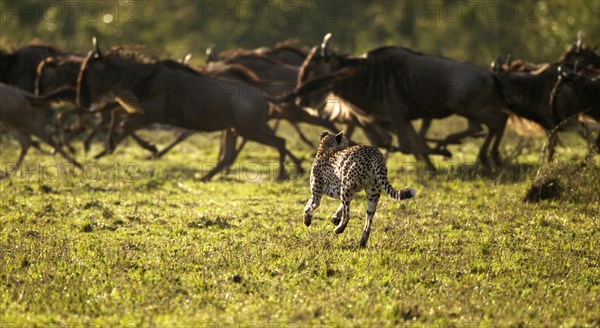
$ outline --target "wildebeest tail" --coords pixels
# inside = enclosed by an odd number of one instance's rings
[[[412,198],[416,195],[416,191],[412,188],[406,188],[399,190],[397,190],[392,186],[387,177],[387,170],[384,166],[384,168],[380,169],[381,172],[377,172],[377,174],[380,185],[387,194],[393,199],[398,201],[406,199]]]

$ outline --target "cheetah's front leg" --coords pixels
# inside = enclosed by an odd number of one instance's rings
[[[310,199],[308,201],[304,209],[304,215],[303,219],[304,223],[306,226],[310,226],[312,219],[313,215],[313,211],[317,209],[320,205],[321,195],[319,194],[312,194]]]

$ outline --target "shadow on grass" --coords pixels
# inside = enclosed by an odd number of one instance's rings
[[[454,163],[438,167],[436,172],[430,172],[421,167],[417,169],[416,173],[420,182],[425,183],[432,181],[463,181],[490,180],[502,184],[508,184],[526,181],[534,177],[539,166],[537,163],[516,163],[506,164],[501,167],[486,167],[480,164],[466,163]]]

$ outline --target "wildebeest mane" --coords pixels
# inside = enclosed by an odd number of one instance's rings
[[[397,47],[385,46],[370,51],[363,57],[350,57],[343,55],[336,55],[339,61],[341,67],[352,67],[356,68],[356,72],[352,78],[342,81],[339,85],[339,89],[343,89],[344,98],[353,103],[356,107],[366,110],[371,109],[375,111],[367,114],[379,115],[380,111],[385,103],[391,96],[395,96],[401,91],[398,87],[401,82],[399,74],[401,74],[401,63],[399,59],[391,50],[400,49]],[[394,91],[389,87],[390,83],[397,83],[396,87]],[[421,54],[409,49],[401,48],[416,54]],[[390,92],[396,92],[396,95],[391,95]],[[407,99],[411,99],[409,95],[405,95]],[[336,90],[335,86],[333,91],[337,94]]]
[[[298,38],[290,38],[276,43],[274,49],[279,49],[283,48],[290,49],[294,49],[298,51],[306,53],[309,49],[307,49],[304,51],[301,50],[301,48],[306,48]]]
[[[15,53],[23,51],[29,51],[33,50],[35,51],[39,51],[56,54],[61,54],[64,52],[53,46],[45,44],[38,43],[34,41],[34,42],[31,43],[27,45],[22,46],[16,49],[13,53]]]
[[[142,47],[136,46],[117,46],[102,55],[102,60],[121,62],[129,62],[135,64],[149,65],[147,67],[135,69],[132,65],[132,69],[127,72],[122,72],[119,70],[112,70],[103,74],[110,74],[114,81],[119,81],[120,83],[129,87],[131,91],[136,97],[141,98],[147,93],[149,83],[151,83],[152,78],[156,73],[161,62],[155,58],[138,50]],[[79,106],[88,107],[91,103],[90,87],[99,88],[108,88],[111,86],[89,86],[86,76],[89,63],[93,58],[91,51],[86,57],[81,65],[81,68],[77,78],[77,102]]]
[[[255,73],[243,66],[238,64],[225,64],[221,62],[215,62],[206,66],[195,68],[170,59],[162,60],[158,63],[173,69],[181,70],[195,75],[212,76],[228,73],[235,77],[236,80],[238,80],[250,83],[255,83],[260,81],[260,80]]]
[[[233,56],[223,57],[223,61],[228,64],[232,64],[239,60],[247,58],[256,59],[264,61],[271,64],[284,64],[283,62],[267,56],[267,55],[255,52],[249,52],[247,53],[241,53]]]
[[[211,75],[229,74],[235,77],[235,79],[249,83],[257,83],[261,82],[260,78],[251,70],[246,67],[242,65],[233,63],[231,64],[227,64],[220,62],[214,62],[207,66],[201,68],[206,74]]]
[[[110,49],[104,56],[107,58],[114,58],[124,60],[129,60],[133,61],[137,63],[146,64],[154,64],[160,61],[157,57],[149,54],[145,52],[141,51],[145,47],[138,45],[122,45],[120,46],[116,46]]]

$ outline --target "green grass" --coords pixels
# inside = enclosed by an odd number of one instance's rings
[[[266,167],[277,161],[276,153],[259,145],[248,144],[232,173],[205,184],[198,181],[202,171],[216,160],[218,134],[198,134],[159,161],[146,161],[144,151],[131,142],[117,149],[115,154],[95,163],[78,153],[77,158],[87,164],[84,174],[58,170],[63,160],[31,150],[20,173],[6,171],[19,153],[15,141],[2,140],[1,157],[6,176],[0,181],[1,281],[0,298],[2,327],[94,325],[100,326],[284,326],[354,326],[361,327],[405,325],[476,326],[600,326],[600,199],[600,160],[581,166],[586,148],[576,136],[565,135],[553,170],[566,190],[558,200],[529,203],[521,202],[537,171],[542,139],[521,139],[508,131],[502,147],[503,154],[520,153],[504,169],[490,173],[473,165],[481,139],[452,147],[454,160],[435,159],[442,169],[435,176],[417,171],[411,157],[392,153],[388,159],[391,182],[397,187],[413,186],[419,192],[414,200],[395,202],[385,195],[379,205],[367,250],[358,248],[366,205],[363,193],[353,201],[350,224],[343,234],[335,235],[329,219],[339,202],[325,198],[309,229],[302,224],[302,211],[309,194],[308,174],[297,176],[286,182],[274,182]],[[304,168],[309,170],[313,150],[297,143],[295,133],[283,128],[292,152],[305,159]],[[145,134],[163,146],[173,135],[169,132]],[[316,140],[321,128],[304,128]]]

